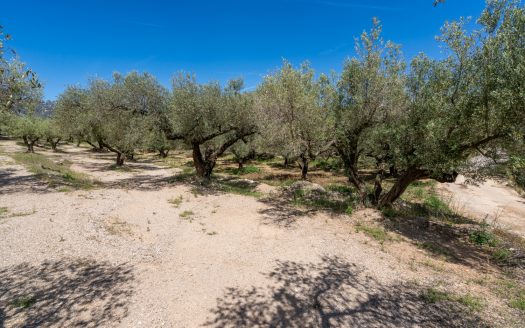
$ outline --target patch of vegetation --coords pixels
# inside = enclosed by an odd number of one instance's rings
[[[35,302],[36,304],[36,297],[33,295],[27,295],[19,297],[12,302],[11,305],[16,308],[20,308],[24,309],[28,308],[34,304]]]
[[[431,214],[439,214],[437,215],[447,214],[451,212],[449,207],[447,203],[446,203],[442,200],[436,195],[429,195],[425,197],[424,198],[423,205],[426,207]]]
[[[316,193],[315,195],[302,189],[297,189],[299,190],[295,190],[292,196],[292,203],[295,205],[309,207],[314,209],[323,210],[328,210],[337,213],[351,215],[353,211],[353,198],[350,196],[334,197],[327,193]]]
[[[130,167],[126,165],[119,165],[113,164],[108,167],[109,171],[110,170],[122,172],[130,172],[134,170]]]
[[[108,233],[112,235],[117,235],[121,236],[125,235],[132,236],[133,232],[129,223],[125,222],[118,218],[109,218],[111,219],[107,220],[104,226]]]
[[[66,161],[60,163],[56,163],[45,156],[41,154],[31,153],[15,153],[10,155],[16,162],[25,166],[29,171],[33,173],[39,178],[47,182],[50,187],[62,186],[66,186],[77,189],[91,189],[94,185],[94,181],[85,175],[71,170],[70,167],[71,163]]]
[[[255,190],[256,186],[256,183],[251,183],[247,181],[239,180],[223,180],[221,181],[217,181],[215,187],[222,192],[231,193],[258,198],[261,198],[264,194]]]
[[[510,259],[512,254],[510,250],[505,248],[497,248],[492,252],[491,257],[493,261],[499,264],[503,264],[508,263]]]
[[[522,292],[516,297],[512,300],[510,301],[509,306],[511,307],[525,312],[525,292]]]
[[[501,296],[508,300],[508,305],[512,308],[525,312],[525,288],[519,285],[519,283],[513,280],[509,279],[501,279],[490,285],[495,287],[496,292]]]
[[[483,224],[480,228],[470,233],[469,238],[470,241],[478,245],[487,245],[493,247],[494,247],[498,244],[498,240],[495,234],[494,234],[487,229]]]
[[[251,165],[247,165],[242,168],[229,168],[225,169],[225,171],[231,174],[236,175],[240,175],[251,174],[260,173],[261,171],[261,169],[255,166]]]
[[[447,292],[438,290],[434,288],[428,288],[423,294],[424,299],[426,303],[432,304],[445,301],[450,301],[459,303],[467,306],[470,310],[474,311],[478,311],[482,309],[484,305],[481,299],[472,295],[468,294],[464,295],[457,295]]]
[[[272,176],[267,176],[262,179],[257,181],[259,181],[272,186],[284,188],[288,187],[293,184],[296,180],[288,178],[280,178]]]
[[[481,299],[470,294],[460,296],[456,296],[455,301],[466,306],[471,310],[474,311],[479,311],[484,308],[484,304]]]
[[[339,193],[345,195],[350,196],[355,194],[355,189],[352,187],[348,185],[338,184],[330,184],[326,186],[326,189],[330,191]]]
[[[4,217],[9,211],[7,207],[0,207],[0,217]]]
[[[184,211],[179,214],[180,219],[181,218],[184,219],[188,219],[194,216],[194,212],[187,210]]]
[[[328,159],[318,159],[314,161],[312,161],[311,166],[313,168],[317,168],[329,172],[338,171],[342,169],[343,165],[342,161],[338,158],[330,158]]]
[[[446,248],[436,243],[428,241],[424,241],[426,242],[419,243],[418,246],[419,247],[431,253],[436,255],[440,255],[449,258],[447,257],[452,257],[452,253]]]
[[[379,242],[382,246],[386,241],[390,241],[394,239],[389,235],[389,234],[383,227],[367,224],[362,223],[358,223],[356,226],[356,232],[363,232],[363,233]]]
[[[429,288],[423,293],[423,297],[426,303],[432,304],[451,299],[451,295],[449,293],[435,289],[436,288]]]
[[[179,208],[183,201],[183,197],[182,195],[178,196],[179,197],[169,199],[168,202],[168,203],[172,204],[175,208]]]

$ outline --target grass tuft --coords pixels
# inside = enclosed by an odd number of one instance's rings
[[[484,308],[484,304],[480,298],[470,294],[462,295],[457,295],[447,292],[438,290],[434,288],[429,288],[423,293],[423,297],[426,303],[432,304],[441,302],[445,301],[449,301],[456,302],[462,304],[467,307],[472,311],[479,311]]]
[[[18,308],[24,308],[22,309],[28,308],[34,304],[35,302],[36,304],[36,299],[34,295],[24,295],[26,296],[22,296],[16,299],[11,303],[13,307]]]
[[[178,196],[179,197],[169,199],[168,202],[168,203],[172,204],[175,208],[179,208],[183,201],[183,199],[182,195]]]
[[[179,214],[180,219],[181,218],[184,219],[188,219],[194,216],[194,212],[187,210],[184,211]]]
[[[382,246],[386,241],[394,240],[392,238],[384,228],[378,226],[360,223],[359,222],[356,226],[356,232],[363,232],[363,233],[379,242]]]

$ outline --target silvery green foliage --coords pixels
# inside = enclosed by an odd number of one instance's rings
[[[167,105],[167,92],[157,81],[154,77],[146,73],[142,74],[133,72],[124,77],[119,74],[114,74],[114,79],[110,82],[98,79],[91,80],[87,88],[70,87],[62,94],[57,102],[55,116],[57,121],[67,135],[91,143],[95,143],[117,154],[117,165],[123,164],[124,158],[133,156],[135,149],[142,145],[146,133],[152,129],[150,125],[157,122],[154,118],[165,112]]]
[[[328,134],[333,121],[333,116],[328,107],[331,89],[327,77],[323,75],[318,79],[314,79],[314,72],[306,62],[296,69],[289,62],[284,61],[281,69],[265,77],[263,82],[256,91],[260,116],[261,132],[266,147],[273,152],[289,158],[300,158],[303,169],[303,178],[306,178],[308,162],[316,158],[320,153],[328,148],[333,137]]]
[[[406,96],[404,92],[404,76],[405,64],[401,57],[399,46],[389,42],[385,42],[381,37],[382,28],[378,20],[374,20],[372,29],[368,32],[363,32],[356,42],[357,57],[347,60],[344,64],[343,70],[336,84],[337,91],[333,104],[333,108],[335,115],[335,126],[336,148],[343,162],[350,181],[358,190],[363,201],[368,190],[363,179],[359,172],[360,161],[367,156],[375,159],[378,165],[383,165],[388,157],[388,148],[384,135],[384,129],[397,124],[396,119],[406,104]]]
[[[338,143],[338,148],[350,179],[365,196],[369,195],[380,206],[389,205],[402,194],[410,182],[424,178],[431,178],[441,181],[452,181],[473,155],[494,153],[518,139],[523,138],[523,127],[525,96],[524,88],[525,40],[525,11],[517,1],[489,1],[478,22],[478,28],[473,30],[466,29],[470,23],[467,19],[446,23],[439,38],[448,56],[441,60],[431,59],[422,54],[412,60],[407,75],[392,57],[382,55],[382,43],[378,37],[380,30],[376,24],[370,33],[361,36],[361,55],[347,64],[340,80],[338,91],[339,97],[336,103]],[[375,159],[378,169],[373,194],[367,186],[360,172],[359,160],[362,155]],[[395,177],[395,185],[387,192],[383,192],[381,182],[387,176]]]
[[[41,97],[41,86],[35,73],[19,60],[14,50],[10,49],[6,47],[6,42],[10,40],[11,36],[5,33],[2,26],[0,26],[0,112],[13,111],[23,113],[27,111],[27,107],[33,106]]]
[[[170,103],[169,118],[171,129],[170,139],[183,141],[193,149],[193,158],[198,176],[206,178],[210,177],[218,157],[237,142],[257,132],[257,127],[253,103],[253,95],[240,92],[243,84],[241,80],[233,80],[229,82],[227,87],[223,88],[217,83],[199,84],[193,76],[181,73],[173,79],[173,89]]]

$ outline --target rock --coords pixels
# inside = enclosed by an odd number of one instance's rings
[[[288,191],[293,194],[297,192],[298,190],[302,190],[307,194],[326,194],[327,192],[325,188],[318,184],[313,183],[306,181],[298,181],[290,185],[287,189]]]

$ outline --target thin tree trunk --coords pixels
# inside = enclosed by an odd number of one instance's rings
[[[125,160],[126,157],[121,152],[117,152],[116,165],[118,166],[122,166],[124,164]]]
[[[243,160],[239,160],[241,161],[238,161],[238,169],[241,170],[245,167],[244,166]]]
[[[301,161],[301,178],[302,180],[306,180],[307,179],[308,169],[308,159],[306,155],[302,154],[301,155],[300,157]]]
[[[31,149],[29,141],[27,137],[28,136],[23,136],[22,138],[25,146],[27,147],[27,152],[32,152]]]

